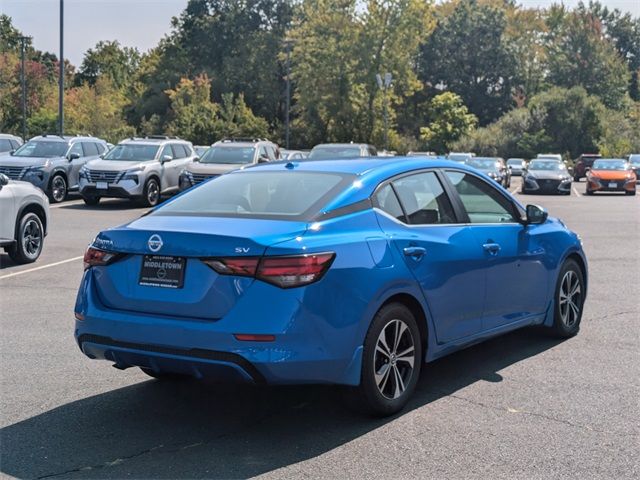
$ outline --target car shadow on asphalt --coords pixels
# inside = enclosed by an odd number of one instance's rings
[[[501,370],[556,346],[559,340],[549,338],[534,330],[523,330],[494,339],[426,365],[416,392],[406,410],[393,418],[370,418],[346,409],[341,401],[342,389],[318,386],[274,387],[223,386],[192,381],[172,383],[150,380],[69,403],[6,427],[0,430],[1,454],[0,472],[20,478],[40,478],[52,476],[91,478],[244,478],[260,474],[316,457],[382,426],[414,409],[425,408],[431,403],[478,381],[502,382]]]
[[[137,202],[125,199],[109,199],[107,200],[103,199],[96,205],[87,205],[83,202],[79,203],[61,204],[58,208],[66,210],[102,211],[107,210],[129,210],[145,208]]]

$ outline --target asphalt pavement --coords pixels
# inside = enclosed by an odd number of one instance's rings
[[[79,199],[52,206],[50,230],[42,256],[34,265],[14,266],[6,255],[0,255],[0,473],[21,478],[337,478],[343,479],[412,478],[532,478],[640,478],[640,255],[640,196],[608,195],[584,196],[585,182],[575,184],[571,196],[518,196],[523,203],[539,203],[582,236],[590,267],[589,293],[579,336],[565,341],[551,339],[534,330],[519,331],[473,347],[426,365],[415,396],[405,411],[389,419],[369,419],[343,408],[340,389],[329,387],[258,388],[185,382],[167,384],[152,380],[136,369],[118,371],[105,362],[91,361],[81,354],[73,339],[73,306],[82,271],[82,255],[86,246],[101,229],[126,222],[145,211],[120,200],[106,201],[95,207],[86,207]],[[515,177],[511,190],[516,190],[520,180]]]

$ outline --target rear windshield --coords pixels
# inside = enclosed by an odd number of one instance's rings
[[[213,146],[207,150],[200,160],[201,163],[216,164],[245,164],[252,163],[254,158],[255,148],[253,147],[240,147],[218,146]]]
[[[360,156],[360,148],[351,146],[323,146],[314,148],[310,153],[308,158],[316,160],[321,159],[331,159],[352,158]]]
[[[281,172],[267,171],[245,171],[223,175],[207,182],[183,195],[176,198],[157,210],[154,214],[163,215],[221,216],[243,218],[268,218],[298,220],[309,220],[322,209],[327,202],[354,180],[355,176],[337,173],[285,171]]]
[[[63,157],[66,153],[68,146],[67,142],[58,141],[43,141],[29,141],[18,149],[16,151],[13,155],[20,157]]]
[[[159,146],[155,145],[133,144],[119,144],[109,151],[104,158],[105,160],[126,161],[142,161],[155,159]]]

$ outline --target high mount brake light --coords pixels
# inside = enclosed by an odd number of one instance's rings
[[[292,288],[310,284],[320,280],[332,263],[335,256],[334,252],[318,253],[286,256],[244,257],[235,257],[204,259],[202,261],[221,275],[229,275],[253,277],[282,288]]]
[[[91,267],[96,266],[104,266],[109,264],[124,256],[124,254],[106,251],[102,250],[89,246],[85,252],[83,260],[85,270]]]

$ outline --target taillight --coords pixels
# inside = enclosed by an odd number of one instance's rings
[[[272,284],[282,288],[292,288],[307,285],[320,280],[330,266],[335,256],[334,252],[325,253],[307,254],[287,256],[245,257],[235,257],[208,259],[202,261],[220,274],[253,277]]]
[[[89,246],[85,252],[83,260],[85,270],[93,266],[102,266],[107,265],[122,257],[124,255],[120,253],[110,252],[102,250]]]

